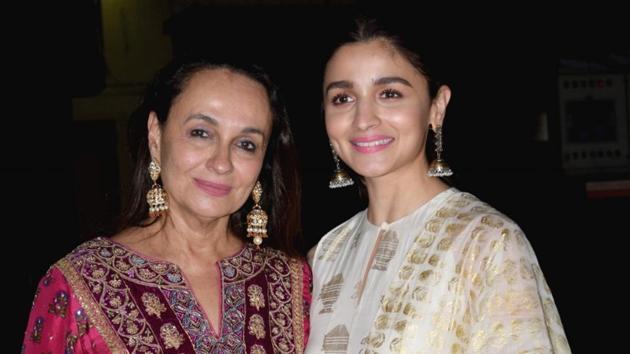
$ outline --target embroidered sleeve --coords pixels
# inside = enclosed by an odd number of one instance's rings
[[[86,335],[89,330],[88,319],[75,297],[65,277],[56,267],[52,267],[39,283],[34,299],[27,326],[23,343],[23,353],[82,353],[84,348],[93,349],[93,341]]]
[[[513,225],[488,228],[486,235],[480,238],[472,252],[477,254],[473,273],[469,283],[472,321],[470,344],[473,353],[539,352],[544,353],[570,353],[570,349],[552,296],[540,269],[533,249],[519,228]]]
[[[304,329],[304,348],[306,348],[310,332],[310,320],[309,316],[310,312],[310,308],[312,300],[312,275],[311,270],[307,262],[303,262],[303,295],[304,303],[303,307]]]

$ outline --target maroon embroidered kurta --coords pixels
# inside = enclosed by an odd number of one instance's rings
[[[154,353],[302,353],[308,336],[308,314],[310,302],[310,270],[305,262],[293,259],[276,250],[246,245],[238,254],[220,261],[222,296],[222,316],[219,328],[213,329],[179,268],[171,263],[153,260],[138,254],[106,238],[97,238],[81,245],[54,265],[39,284],[30,316],[23,347],[25,353],[53,352],[58,353],[123,353],[127,352]]]

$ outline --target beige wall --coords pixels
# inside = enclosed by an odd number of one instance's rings
[[[119,177],[122,195],[126,193],[128,185],[130,165],[126,153],[126,129],[128,117],[139,101],[145,86],[149,82],[156,70],[170,60],[172,54],[170,38],[163,34],[163,23],[170,15],[169,0],[101,0],[103,48],[106,68],[106,87],[98,96],[73,98],[73,116],[75,120],[115,120],[118,134]]]

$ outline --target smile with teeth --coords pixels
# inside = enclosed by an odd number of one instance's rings
[[[387,138],[383,139],[365,142],[352,141],[352,144],[359,147],[373,147],[387,144],[394,140],[392,139],[394,138]]]

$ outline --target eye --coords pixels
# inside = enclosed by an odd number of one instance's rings
[[[192,131],[191,129],[190,135],[193,137],[204,138],[208,138],[209,136],[208,132],[202,129],[193,129]]]
[[[347,103],[352,102],[352,97],[344,93],[340,93],[332,97],[331,101],[333,105],[338,105]]]
[[[256,144],[251,141],[247,140],[242,140],[237,143],[238,147],[245,151],[253,153],[255,152],[257,148]]]
[[[394,98],[398,98],[402,97],[402,95],[399,91],[392,89],[386,89],[381,93],[381,97],[384,98],[389,99]]]

